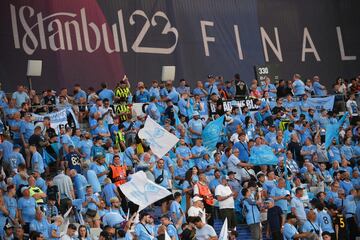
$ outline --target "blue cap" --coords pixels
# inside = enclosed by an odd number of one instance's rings
[[[13,147],[13,149],[20,148],[22,147],[18,144],[14,144]]]

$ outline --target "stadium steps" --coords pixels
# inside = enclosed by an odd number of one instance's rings
[[[237,226],[237,231],[238,235],[237,239],[242,240],[252,240],[250,231],[247,225],[245,224],[241,224]],[[221,234],[220,233],[223,223],[223,221],[219,219],[216,219],[214,222],[214,228],[217,234]],[[263,230],[263,239],[266,239],[265,233]]]

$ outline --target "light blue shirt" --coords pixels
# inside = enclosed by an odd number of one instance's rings
[[[189,128],[190,128],[200,134],[200,135],[195,134],[191,133],[189,134],[191,138],[195,139],[200,138],[203,130],[203,124],[201,119],[195,120],[196,119],[191,119],[189,122]]]
[[[21,92],[21,93],[17,91],[12,94],[12,99],[15,99],[16,101],[16,107],[20,108],[22,103],[23,103],[29,100],[30,99],[27,93],[25,92]]]
[[[43,159],[39,152],[34,152],[32,156],[31,161],[32,169],[33,171],[36,170],[41,174],[45,172],[44,160]]]
[[[109,89],[105,88],[107,89],[103,89],[99,94],[100,99],[105,100],[103,99],[108,99],[111,106],[113,103],[113,99],[115,95],[113,91]]]
[[[256,204],[256,202],[250,199],[244,199],[243,204],[244,209],[245,207],[246,215],[246,222],[248,225],[258,223],[260,223],[260,212],[258,207]]]
[[[285,188],[281,188],[281,189],[278,187],[276,187],[271,190],[270,195],[272,197],[278,197],[285,196],[287,192]],[[278,206],[282,209],[283,213],[287,213],[288,211],[288,203],[286,199],[282,199],[275,201],[275,205]]]
[[[30,223],[30,232],[32,231],[36,231],[42,233],[45,239],[48,239],[49,237],[48,233],[49,224],[46,219],[46,218],[43,217],[41,220],[42,221],[39,221],[35,219]]]
[[[305,85],[302,80],[298,79],[296,79],[293,83],[293,87],[294,95],[297,96],[305,94]]]
[[[288,223],[285,223],[284,226],[283,234],[284,236],[283,235],[284,240],[291,240],[295,239],[293,238],[297,233],[298,235],[298,232],[295,226]]]
[[[320,227],[321,227],[322,231],[328,231],[330,233],[334,233],[334,230],[332,224],[332,219],[329,214],[328,214],[326,210],[323,210],[317,213],[317,222]]]
[[[18,209],[22,211],[21,212],[22,218],[25,223],[29,223],[35,219],[36,209],[37,205],[35,199],[32,197],[27,198],[21,197],[18,201]]]

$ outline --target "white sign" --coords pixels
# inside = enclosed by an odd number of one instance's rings
[[[175,71],[176,67],[174,66],[163,66],[162,69],[162,81],[173,81],[175,78]]]
[[[124,184],[120,185],[121,190],[128,199],[139,206],[139,212],[145,208],[155,202],[171,194],[167,189],[153,182],[148,179],[143,171],[139,171],[132,175],[130,181]]]
[[[42,68],[42,60],[28,60],[27,71],[27,76],[41,76]]]
[[[160,158],[162,158],[179,140],[176,136],[172,134],[165,129],[151,118],[148,116],[145,123],[144,128],[140,129],[138,133],[138,136],[142,139],[146,140],[149,144],[151,149],[156,156]]]

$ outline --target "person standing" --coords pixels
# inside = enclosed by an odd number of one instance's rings
[[[222,220],[228,219],[228,227],[230,231],[236,229],[236,219],[235,212],[234,197],[236,197],[232,190],[228,184],[228,182],[225,176],[222,176],[221,180],[221,184],[218,185],[215,189],[215,195],[218,201],[220,210],[220,215]]]
[[[251,192],[249,189],[245,188],[242,191],[242,195],[244,196],[243,203],[243,207],[245,212],[245,216],[246,222],[249,227],[251,234],[252,239],[255,240],[259,240],[263,238],[261,236],[262,234],[260,219],[260,213],[259,206],[261,202],[251,198]]]
[[[298,97],[304,95],[305,93],[305,86],[304,82],[300,79],[302,77],[298,74],[294,74],[293,79],[293,83],[292,85],[294,96]]]
[[[301,227],[307,220],[304,205],[303,201],[301,199],[303,196],[303,191],[304,189],[300,187],[297,187],[295,191],[295,196],[292,198],[291,203],[291,210],[292,212],[296,217],[298,221],[298,223]]]
[[[347,110],[349,113],[350,121],[351,125],[355,125],[359,118],[359,109],[356,100],[355,101],[356,97],[355,94],[351,94],[348,101],[346,102],[346,106]]]
[[[199,197],[204,199],[204,206],[207,214],[208,214],[207,218],[210,225],[214,225],[214,199],[213,195],[210,190],[209,187],[207,180],[206,175],[202,173],[202,174],[199,175],[199,180],[194,187],[194,196],[198,195]]]
[[[114,155],[113,160],[113,164],[110,164],[109,167],[108,176],[111,180],[116,186],[120,186],[120,185],[125,183],[127,178],[127,176],[126,172],[127,168],[126,164],[121,165],[120,156],[118,155]]]
[[[284,223],[285,218],[282,217],[283,213],[281,207],[277,206],[274,203],[274,199],[270,198],[265,201],[265,202],[267,209],[267,217],[268,221],[266,235],[270,240],[270,235],[273,240],[282,240],[283,236],[281,230]]]

